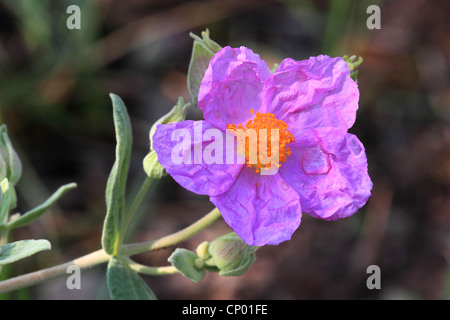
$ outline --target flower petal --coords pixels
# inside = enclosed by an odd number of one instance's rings
[[[266,63],[256,54],[246,47],[234,48],[226,47],[222,49],[212,58],[202,81],[198,96],[198,107],[203,110],[205,120],[220,129],[225,130],[228,124],[235,124],[244,123],[251,118],[250,109],[260,110],[261,104],[261,95],[264,83],[270,75],[270,71]]]
[[[231,161],[226,157],[227,143],[226,134],[218,129],[210,125],[205,121],[184,121],[176,123],[158,125],[153,138],[153,146],[158,156],[158,160],[170,175],[182,186],[188,190],[198,194],[203,194],[211,196],[220,194],[228,190],[234,182],[244,164],[236,164],[236,161]]]
[[[364,205],[370,196],[373,184],[368,174],[367,161],[364,147],[356,136],[331,128],[323,128],[315,130],[311,130],[303,134],[303,136],[290,145],[291,155],[278,171],[288,184],[298,192],[303,211],[315,217],[327,220],[335,220],[353,215],[356,211]]]
[[[263,112],[273,112],[277,118],[286,122],[295,137],[300,132],[310,129],[322,127],[350,128],[354,123],[358,106],[359,94],[357,84],[351,79],[349,69],[345,61],[341,58],[332,58],[323,55],[316,57],[312,57],[308,60],[300,61],[295,61],[291,59],[284,59],[277,70],[265,83],[263,97]]]
[[[228,224],[236,233],[240,237],[249,245],[261,246],[267,244],[275,245],[290,239],[293,233],[299,226],[301,219],[301,210],[298,193],[288,185],[279,174],[262,176],[256,173],[253,168],[245,167],[232,187],[225,193],[210,198],[220,211],[224,219]]]

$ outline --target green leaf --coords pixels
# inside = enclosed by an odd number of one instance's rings
[[[1,251],[0,256],[0,266],[12,263],[30,256],[41,251],[47,250],[51,250],[51,245],[49,241],[45,240],[24,240],[6,244],[0,247]]]
[[[9,212],[11,204],[11,191],[8,179],[6,177],[0,184],[1,189],[0,204],[0,225],[2,225]]]
[[[118,259],[120,258],[112,257],[108,265],[107,274],[107,282],[110,294],[113,300],[156,300],[156,296],[141,277],[136,272],[132,270],[126,265]]]
[[[77,187],[77,184],[71,183],[66,185],[62,186],[54,193],[43,203],[35,208],[29,211],[15,219],[6,224],[6,227],[10,229],[15,228],[21,227],[30,223],[37,219],[59,200],[64,194],[73,189]]]
[[[222,47],[209,38],[209,31],[207,30],[202,33],[202,38],[192,34],[191,35],[194,39],[192,54],[190,64],[188,69],[187,82],[188,89],[190,93],[193,103],[196,104],[198,94],[204,74],[209,65],[210,61],[214,56]]]
[[[178,248],[171,255],[168,260],[176,269],[180,271],[180,273],[191,280],[195,282],[200,282],[204,277],[206,272],[203,268],[199,268],[197,261],[201,259],[193,252],[186,249]]]
[[[114,121],[116,136],[116,159],[107,182],[106,193],[106,203],[107,211],[103,229],[102,240],[103,249],[109,254],[115,253],[118,239],[118,235],[123,217],[123,212],[125,205],[125,198],[127,177],[131,153],[132,139],[132,133],[130,120],[125,106],[122,100],[117,95],[111,94],[110,96],[112,100]]]

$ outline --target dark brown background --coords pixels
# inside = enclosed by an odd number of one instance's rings
[[[141,162],[148,149],[148,132],[153,122],[170,110],[180,95],[188,99],[186,76],[192,45],[189,32],[199,33],[207,27],[218,44],[250,47],[271,65],[287,57],[299,60],[323,53],[333,56],[357,54],[364,58],[358,80],[361,96],[356,123],[350,131],[358,136],[366,146],[370,173],[374,184],[373,194],[367,205],[352,217],[336,222],[321,221],[304,215],[301,225],[289,242],[259,249],[257,262],[244,276],[224,279],[211,273],[197,285],[179,275],[145,278],[160,299],[440,299],[450,297],[449,259],[450,255],[450,126],[449,65],[450,49],[449,2],[445,0],[328,1],[324,0],[244,1],[148,1],[140,0],[54,1],[0,0],[0,121],[5,123],[24,164],[23,177],[18,186],[19,208],[22,212],[40,203],[60,185],[74,181],[80,186],[59,201],[59,206],[28,227],[14,231],[13,239],[44,238],[51,240],[54,249],[10,266],[3,275],[16,275],[61,263],[98,249],[105,209],[104,198],[105,183],[114,159],[114,130],[108,93],[113,92],[121,96],[129,108],[134,134],[133,157],[128,190],[133,193],[143,178]],[[136,225],[134,241],[142,241],[167,234],[190,224],[212,208],[207,198],[189,193],[167,176],[154,187]],[[82,273],[82,290],[68,291],[62,278],[2,297],[9,299],[108,299],[103,265]],[[211,240],[230,229],[221,221],[181,246],[193,250],[203,239]],[[68,4],[79,4],[82,10],[82,30],[70,32],[65,26]],[[381,290],[368,290],[366,268],[372,264],[380,266],[382,275]],[[381,30],[368,30],[366,7],[377,3],[381,8]],[[137,257],[138,262],[154,265],[165,265],[171,249]],[[193,108],[187,116],[191,119],[201,119],[201,113]]]

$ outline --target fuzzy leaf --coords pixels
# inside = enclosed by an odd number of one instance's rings
[[[23,240],[15,242],[6,244],[0,247],[1,251],[0,256],[0,266],[12,263],[30,256],[38,252],[51,249],[51,245],[49,241],[45,240]]]
[[[117,95],[111,94],[110,96],[112,100],[114,121],[116,136],[116,159],[107,182],[106,193],[106,204],[107,210],[102,237],[102,245],[105,251],[110,254],[114,253],[122,219],[123,212],[125,205],[125,198],[127,177],[131,153],[132,139],[132,132],[130,120],[125,106],[122,100]]]
[[[124,264],[117,258],[113,257],[108,264],[107,275],[107,283],[112,300],[156,300],[156,296],[141,277],[134,271]]]

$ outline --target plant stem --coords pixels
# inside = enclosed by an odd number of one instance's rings
[[[0,282],[0,293],[3,293],[34,285],[41,282],[59,277],[67,274],[67,268],[70,266],[75,265],[83,269],[91,267],[108,261],[111,257],[102,249],[63,264],[49,268],[27,274],[13,278]]]
[[[138,193],[134,199],[126,216],[125,217],[118,235],[119,238],[117,243],[119,247],[122,245],[124,239],[128,229],[140,205],[148,190],[154,181],[155,180],[147,176],[142,185]]]
[[[149,267],[137,264],[127,257],[134,255],[152,251],[174,245],[191,237],[209,226],[219,218],[221,217],[219,210],[215,208],[203,217],[184,229],[167,236],[151,241],[133,244],[123,245],[119,249],[118,253],[125,261],[131,261],[130,267],[134,270],[143,274],[160,275],[176,273],[175,268],[170,266],[164,267]],[[30,286],[65,275],[69,266],[75,265],[83,269],[89,268],[99,264],[108,262],[111,256],[102,249],[96,251],[66,263],[56,266],[38,271],[13,278],[0,282],[0,294],[11,291]]]
[[[168,247],[175,244],[188,239],[212,224],[214,222],[221,217],[221,215],[218,209],[215,208],[203,217],[184,229],[170,235],[154,240],[138,243],[123,245],[120,249],[119,254],[122,256],[130,256],[142,253],[156,250]]]
[[[175,267],[171,266],[155,267],[151,267],[147,266],[137,263],[129,258],[130,257],[126,257],[122,259],[131,269],[139,273],[149,275],[165,275],[174,274],[179,272]]]

